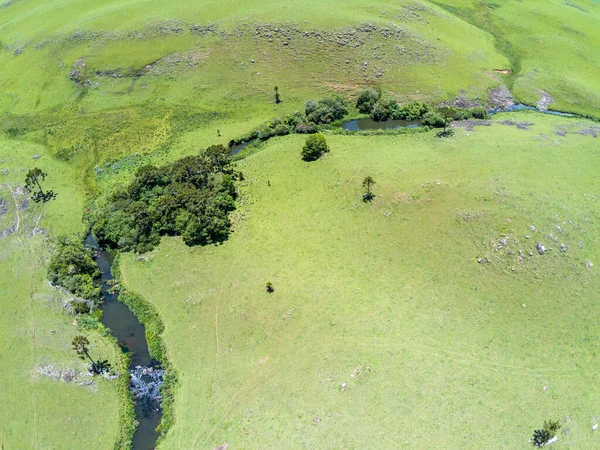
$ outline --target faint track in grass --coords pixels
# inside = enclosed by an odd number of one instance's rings
[[[199,434],[207,419],[209,414],[209,409],[212,405],[214,396],[214,390],[219,358],[219,320],[218,322],[220,300],[225,284],[234,268],[237,263],[237,259],[233,261],[233,262],[229,270],[222,281],[218,296],[217,297],[215,308],[215,361],[211,386],[211,392],[206,415],[205,415],[199,430],[195,436],[191,447],[194,448]]]

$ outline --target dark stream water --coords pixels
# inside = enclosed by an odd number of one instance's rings
[[[422,121],[420,120],[409,121],[401,120],[397,120],[375,121],[370,118],[347,121],[342,123],[342,128],[346,130],[353,131],[376,129],[416,128],[422,126]],[[488,110],[489,115],[504,112],[511,112],[528,110],[546,114],[568,117],[573,117],[573,114],[550,110],[544,111],[532,106],[520,104],[517,104],[502,108],[495,108]]]
[[[507,107],[503,107],[495,108],[488,110],[488,114],[494,114],[504,112],[511,112],[527,110],[534,111],[540,113],[560,116],[569,117],[573,117],[576,115],[572,114],[563,112],[548,110],[540,110],[539,108],[522,104],[515,104]]]
[[[113,259],[109,253],[99,248],[91,233],[84,242],[86,246],[96,251],[96,262],[101,272],[102,293],[104,297],[102,322],[117,339],[120,347],[130,358],[129,376],[131,377],[132,391],[136,397],[135,408],[136,418],[139,423],[133,439],[133,450],[154,450],[158,437],[156,430],[161,415],[160,406],[160,393],[158,389],[162,383],[163,370],[160,369],[158,363],[150,357],[145,334],[145,328],[126,305],[119,301],[118,294],[109,292],[113,278],[111,270]]]
[[[422,126],[422,121],[420,120],[409,121],[403,120],[394,120],[378,121],[368,118],[353,120],[341,123],[342,128],[346,130],[353,131],[376,129],[386,129],[409,128],[417,128]]]
[[[251,144],[255,142],[254,140],[237,144],[230,147],[230,151],[229,155],[230,157],[235,155],[242,151],[244,149]]]

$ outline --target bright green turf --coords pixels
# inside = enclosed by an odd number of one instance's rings
[[[598,411],[600,361],[597,353],[599,301],[598,173],[600,153],[597,139],[576,133],[590,122],[524,113],[496,117],[535,123],[528,131],[497,123],[439,141],[432,134],[390,137],[328,136],[332,152],[314,164],[301,161],[302,136],[280,138],[238,163],[247,180],[242,187],[234,234],[221,246],[187,248],[177,239],[168,239],[144,261],[128,253],[122,263],[124,283],[156,304],[166,324],[165,340],[180,380],[175,399],[176,421],[161,449],[213,448],[227,441],[234,448],[523,448],[532,431],[548,419],[559,419],[569,434],[560,433],[560,448],[593,448],[600,445],[590,426]],[[377,182],[373,204],[361,202],[361,180],[370,173]],[[491,247],[506,233],[513,256]],[[553,250],[540,257],[533,246],[541,241]],[[277,290],[272,296],[265,292],[265,283],[270,280]],[[526,253],[524,263],[517,260],[520,248]],[[478,264],[477,258],[489,258],[490,264]],[[562,242],[569,247],[564,254],[558,250]],[[567,129],[567,137],[554,134]],[[548,232],[560,239],[552,243]],[[587,260],[597,265],[586,269]]]
[[[77,385],[43,377],[38,372],[39,367],[50,364],[58,368],[75,368],[83,371],[83,364],[71,349],[71,340],[78,331],[71,323],[73,318],[65,315],[60,306],[62,298],[46,281],[46,260],[49,254],[48,243],[43,236],[27,237],[35,223],[54,234],[79,234],[83,231],[80,216],[83,205],[83,190],[68,165],[50,159],[43,147],[0,140],[0,170],[9,170],[8,174],[0,173],[0,196],[12,203],[12,197],[7,185],[13,189],[23,183],[25,170],[36,165],[49,173],[45,185],[58,193],[58,197],[46,205],[31,205],[19,213],[20,222],[19,233],[0,239],[0,299],[2,313],[0,317],[0,438],[3,448],[10,449],[51,448],[80,449],[85,442],[94,442],[94,448],[111,448],[117,436],[119,403],[116,384],[97,376],[95,390]],[[96,333],[89,333],[91,354],[115,361],[115,347]],[[0,229],[5,229],[15,218],[15,208],[12,204],[8,214],[0,219]],[[35,161],[30,158],[38,153],[43,157]]]
[[[597,379],[585,359],[594,336],[595,271],[580,273],[584,260],[598,258],[591,228],[597,217],[596,141],[585,135],[554,136],[554,118],[518,115],[537,124],[528,132],[497,125],[441,143],[429,137],[330,137],[335,152],[306,170],[298,158],[301,136],[279,139],[242,163],[251,180],[239,209],[236,235],[222,247],[189,250],[169,239],[149,266],[159,286],[143,281],[151,272],[131,260],[123,267],[132,286],[150,295],[165,314],[174,363],[183,380],[177,396],[178,423],[164,443],[169,448],[189,448],[197,432],[197,448],[229,441],[245,448],[288,442],[290,447],[365,447],[419,443],[447,447],[494,447],[499,440],[518,448],[533,428],[551,416],[573,419],[568,438],[573,447],[593,448],[589,426]],[[351,96],[366,86],[377,86],[400,100],[443,101],[462,92],[485,103],[488,89],[506,82],[519,100],[536,103],[541,88],[555,97],[553,108],[600,116],[598,2],[587,0],[479,3],[471,0],[429,2],[341,0],[208,1],[10,0],[0,5],[0,139],[13,135],[17,140],[0,140],[0,168],[12,168],[0,181],[19,182],[33,164],[45,167],[59,199],[45,206],[41,225],[53,235],[82,232],[83,192],[109,189],[126,181],[141,162],[162,163],[244,134],[264,120],[301,108],[305,100],[340,93]],[[1,309],[9,312],[0,319],[0,366],[0,410],[6,446],[78,447],[92,438],[99,448],[112,446],[117,432],[116,388],[103,381],[97,394],[37,377],[26,382],[32,367],[48,360],[74,365],[69,343],[75,330],[57,308],[28,303],[30,279],[37,299],[46,297],[44,260],[49,252],[42,238],[1,239]],[[531,221],[550,229],[554,213],[582,225],[581,249],[571,230],[569,251],[514,268],[495,255],[492,266],[473,262],[491,252],[476,243],[509,231],[522,235]],[[337,34],[365,23],[407,31],[399,41],[372,32],[358,49],[296,36],[286,46],[277,35],[272,41],[252,37],[257,24]],[[215,298],[223,280],[221,342],[213,395]],[[354,205],[366,171],[378,180],[374,206]],[[198,36],[188,31],[191,24],[214,25],[236,36]],[[477,222],[459,225],[453,217],[466,212],[486,214]],[[349,379],[350,369],[365,363],[373,372],[359,380]],[[562,292],[569,301],[541,311],[544,295],[556,302]],[[91,84],[82,88],[68,79],[78,69]],[[492,73],[495,68],[514,68],[514,76],[500,79]],[[564,258],[575,267],[562,282],[551,278],[565,271]],[[261,292],[270,279],[278,292],[269,298]],[[274,86],[278,84],[284,103],[273,105]],[[181,27],[184,32],[163,34],[158,26]],[[120,68],[121,78],[95,74]],[[31,348],[32,316],[38,332]],[[346,393],[336,391],[341,382],[351,383]],[[39,162],[29,159],[36,152],[45,155]],[[108,353],[108,344],[94,341]],[[96,164],[105,172],[95,177]]]
[[[166,110],[183,105],[234,115],[264,112],[264,104],[271,101],[273,86],[279,85],[287,109],[301,105],[307,97],[338,90],[354,92],[363,85],[377,83],[403,97],[443,100],[465,89],[471,96],[484,96],[487,88],[497,83],[484,72],[506,64],[505,58],[494,50],[491,36],[434,6],[417,11],[407,9],[413,2],[384,2],[375,7],[362,0],[341,3],[312,0],[301,5],[288,2],[204,2],[200,10],[195,2],[114,2],[66,1],[51,3],[34,0],[16,2],[4,10],[0,20],[4,49],[0,52],[1,76],[0,111],[21,114],[68,107],[61,114],[114,109],[149,103],[158,105]],[[357,26],[366,23],[393,28],[394,23],[407,33],[400,40],[386,39],[379,34],[363,35],[364,45],[354,48],[297,36],[286,47],[275,33],[273,42],[253,38],[254,25],[269,24],[288,28],[294,26],[306,31],[343,31],[349,26]],[[192,24],[206,25],[215,23],[222,30],[237,30],[243,34],[235,37],[198,36],[188,31]],[[78,58],[84,58],[85,66],[79,68],[93,84],[87,89],[78,88],[67,78]],[[140,79],[95,76],[96,71],[120,69],[136,73],[157,60],[161,60],[153,69],[144,71]],[[181,26],[182,32],[167,34],[155,31],[157,25]],[[130,37],[126,34],[133,29],[142,37]],[[92,31],[101,32],[99,37],[84,34]],[[377,69],[386,70],[382,77],[376,77]],[[83,37],[74,38],[76,32],[83,32]],[[23,50],[20,55],[14,56],[14,50]],[[365,71],[364,62],[370,63]]]
[[[597,57],[600,44],[600,2],[591,0],[574,1],[546,0],[487,2],[475,0],[449,0],[438,2],[452,8],[459,8],[460,15],[490,33],[496,38],[497,50],[509,57],[511,64],[509,68],[515,71],[513,79],[508,80],[513,87],[513,92],[518,99],[535,105],[540,99],[539,88],[555,97],[556,103],[549,108],[600,116],[600,68]]]

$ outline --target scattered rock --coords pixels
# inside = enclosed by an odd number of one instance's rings
[[[526,304],[522,304],[522,308],[526,308]]]
[[[585,263],[585,267],[589,269],[589,268],[593,267],[594,264],[590,261],[586,261]]]
[[[545,246],[542,243],[538,242],[535,247],[536,247],[537,250],[539,255],[543,255],[547,250]]]
[[[506,120],[498,122],[499,123],[506,126],[515,126],[520,129],[527,130],[532,126],[534,125],[533,123],[523,122],[519,122],[511,120]]]
[[[473,131],[475,127],[480,126],[490,126],[494,123],[490,120],[470,119],[468,120],[462,120],[454,121],[450,124],[452,128],[462,128],[468,131]]]
[[[36,154],[32,156],[32,159],[37,159],[41,158],[41,155],[40,154]]]
[[[455,98],[438,104],[438,107],[449,106],[455,108],[466,108],[464,109],[471,108],[480,107],[482,106],[480,102],[475,100],[468,100],[464,94],[460,94],[462,95],[455,97]]]
[[[555,100],[551,95],[544,91],[540,89],[538,89],[538,91],[541,95],[541,99],[539,100],[537,104],[537,108],[541,111],[547,111],[548,107],[548,105],[555,103]]]
[[[506,86],[500,86],[500,87],[493,89],[488,92],[488,99],[489,97],[488,106],[490,108],[506,108],[514,105],[514,100],[512,95]]]
[[[596,431],[598,429],[599,425],[597,423],[593,425],[592,424],[592,428],[591,426],[592,431]]]
[[[9,209],[9,202],[0,197],[0,218],[7,213]]]

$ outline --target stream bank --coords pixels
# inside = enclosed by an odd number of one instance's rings
[[[160,388],[163,383],[165,371],[156,359],[152,358],[146,337],[146,328],[127,305],[119,300],[119,294],[112,289],[114,280],[112,270],[114,259],[112,255],[99,247],[91,233],[85,240],[86,246],[95,250],[95,259],[101,273],[101,285],[104,301],[102,305],[102,323],[117,340],[118,344],[122,350],[129,358],[130,389],[135,399],[135,414],[138,426],[133,436],[132,446],[134,450],[151,450],[155,448],[159,435],[157,430],[161,417],[161,393]]]

